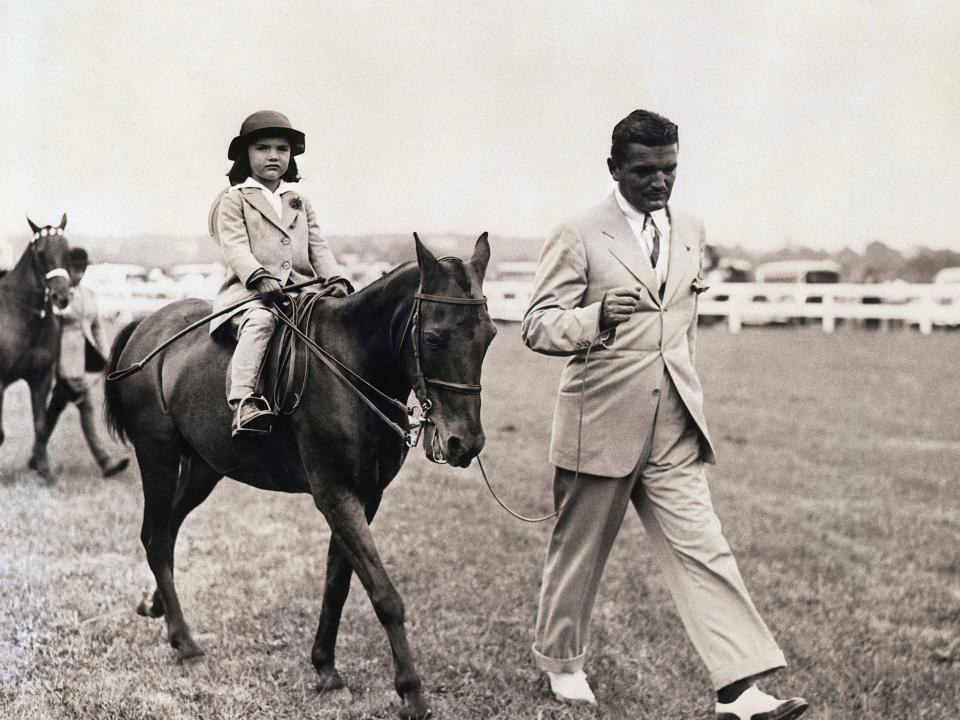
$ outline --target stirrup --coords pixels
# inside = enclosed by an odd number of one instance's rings
[[[241,435],[262,435],[270,432],[275,416],[267,400],[261,396],[255,395],[247,395],[240,400],[235,411],[231,430],[232,438]],[[252,410],[248,409],[252,405]]]

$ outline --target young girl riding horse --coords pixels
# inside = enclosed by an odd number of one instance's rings
[[[274,111],[260,111],[247,117],[228,149],[228,159],[235,161],[229,173],[230,187],[217,197],[210,212],[209,227],[212,236],[219,242],[227,267],[227,276],[214,302],[214,310],[220,310],[256,292],[260,297],[211,322],[211,335],[222,326],[235,335],[237,343],[232,362],[228,402],[234,410],[232,436],[268,433],[276,415],[268,400],[256,391],[259,376],[277,320],[268,307],[285,308],[289,303],[282,287],[320,277],[326,293],[341,298],[353,291],[320,231],[315,213],[308,199],[291,186],[300,179],[295,157],[305,152],[305,134],[293,128],[286,116]]]

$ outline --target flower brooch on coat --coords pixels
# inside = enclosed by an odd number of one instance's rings
[[[690,285],[691,290],[698,295],[703,293],[709,290],[710,286],[706,284],[702,276],[698,275],[693,279]]]
[[[297,195],[292,195],[289,201],[289,205],[292,209],[296,210],[300,210],[303,206],[302,199]]]

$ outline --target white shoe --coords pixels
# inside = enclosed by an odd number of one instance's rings
[[[792,720],[798,717],[808,709],[809,705],[803,698],[797,697],[786,700],[781,700],[763,692],[754,685],[745,690],[733,703],[716,703],[716,720]]]
[[[596,699],[588,683],[584,672],[580,670],[573,673],[559,673],[547,672],[550,684],[551,690],[558,701],[567,703],[596,705]]]

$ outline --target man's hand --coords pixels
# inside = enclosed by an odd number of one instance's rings
[[[641,296],[641,289],[637,287],[620,287],[609,290],[602,301],[600,319],[600,330],[608,330],[627,320],[633,312]]]
[[[274,305],[279,307],[284,305],[289,301],[282,291],[280,283],[274,278],[268,276],[264,276],[257,279],[255,282],[254,288],[266,305]]]

